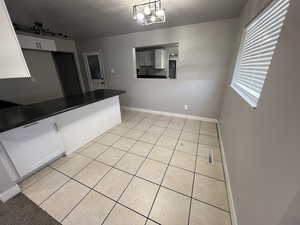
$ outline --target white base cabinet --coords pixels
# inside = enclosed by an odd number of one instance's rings
[[[0,140],[5,149],[6,153],[8,157],[12,162],[18,174],[21,178],[29,174],[38,168],[60,155],[64,152],[63,144],[57,129],[54,118],[52,117],[27,125],[23,127],[17,128],[4,133],[0,133]]]

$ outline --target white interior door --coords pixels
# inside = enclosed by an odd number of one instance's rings
[[[103,63],[102,56],[100,52],[89,52],[87,53],[83,53],[84,60],[90,89],[91,91],[101,89],[103,89],[105,85],[104,80],[105,82],[104,75],[104,68]]]

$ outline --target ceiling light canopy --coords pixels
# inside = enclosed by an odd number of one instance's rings
[[[157,23],[162,23],[166,22],[166,18],[165,11],[162,7],[161,0],[157,0],[153,1],[149,0],[150,1],[145,3],[134,5],[133,8],[133,17],[137,22],[138,23],[142,25],[149,25]]]

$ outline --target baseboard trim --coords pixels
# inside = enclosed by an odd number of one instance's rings
[[[226,186],[228,194],[229,208],[230,206],[231,219],[232,225],[238,225],[237,218],[237,216],[233,199],[233,196],[230,182],[230,178],[228,170],[227,162],[225,154],[224,147],[222,139],[222,136],[220,128],[220,124],[217,125],[218,129],[220,145],[223,162],[224,170],[226,181]]]
[[[200,120],[208,122],[211,122],[218,123],[218,120],[213,118],[203,117],[195,116],[186,114],[182,114],[169,112],[162,111],[150,110],[141,108],[137,108],[131,107],[122,106],[121,108],[135,111],[142,112],[150,113],[154,114],[158,114],[167,116],[171,116],[183,118],[189,119]]]
[[[21,192],[21,191],[18,185],[16,183],[16,185],[12,187],[6,191],[0,194],[0,200],[3,202],[5,202],[15,196]]]

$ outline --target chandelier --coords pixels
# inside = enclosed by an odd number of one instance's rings
[[[162,7],[161,0],[157,0],[153,1],[149,0],[150,1],[145,3],[134,5],[133,8],[133,16],[134,20],[138,23],[142,25],[149,25],[158,23],[162,23],[166,22],[165,10]]]

